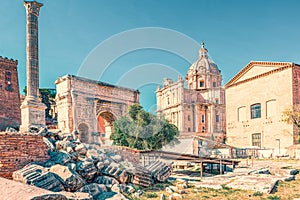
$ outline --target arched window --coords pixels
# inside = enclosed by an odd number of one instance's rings
[[[236,114],[238,114],[237,118],[239,122],[246,121],[246,106],[243,106],[238,108],[238,113]]]
[[[6,84],[6,90],[8,91],[12,91],[11,80],[11,72],[7,71],[5,74]]]
[[[204,87],[204,80],[201,80],[199,83],[199,87]]]
[[[202,133],[206,132],[205,131],[205,127],[203,125],[202,129]]]
[[[276,115],[277,108],[276,107],[276,101],[277,100],[273,99],[266,102],[266,118],[272,117]]]
[[[204,123],[205,121],[205,115],[202,115],[201,118],[201,122]]]

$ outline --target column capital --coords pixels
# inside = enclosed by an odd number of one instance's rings
[[[43,4],[35,1],[24,1],[24,7],[25,5],[27,15],[30,14],[34,14],[35,16],[39,16],[39,12],[40,8],[44,5]]]

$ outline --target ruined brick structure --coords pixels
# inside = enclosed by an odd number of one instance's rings
[[[13,127],[18,127],[20,124],[21,119],[20,106],[20,98],[19,91],[18,74],[17,69],[18,61],[12,59],[4,58],[0,56],[0,131],[4,129],[8,126]]]
[[[47,145],[43,141],[43,137],[35,135],[26,135],[18,133],[0,133],[0,177],[11,178],[13,171],[20,169],[31,162],[40,162],[48,160],[50,158],[47,153],[48,149]]]
[[[56,102],[58,114],[57,119],[59,129],[65,132],[71,132],[76,129],[79,133],[79,136],[82,142],[99,142],[100,136],[109,140],[112,129],[112,122],[116,119],[126,114],[129,106],[134,103],[139,103],[139,91],[117,86],[72,75],[67,75],[59,78],[56,82],[57,95],[56,96]]]

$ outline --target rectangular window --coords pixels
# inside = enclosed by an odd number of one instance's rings
[[[206,122],[205,121],[205,115],[202,115],[202,123]]]
[[[190,115],[188,115],[188,121],[190,121]]]
[[[6,72],[5,74],[5,78],[7,82],[10,82],[11,80],[11,72]]]
[[[213,87],[216,87],[216,82],[213,82]]]
[[[8,84],[6,88],[6,90],[11,92],[12,90],[11,84]]]
[[[189,133],[191,130],[189,126],[188,131]]]
[[[219,120],[219,115],[216,115],[216,121],[218,124]]]
[[[260,148],[261,148],[261,133],[254,133],[256,134],[252,134],[252,146],[256,146]]]
[[[259,103],[251,105],[251,119],[260,118],[261,118],[261,105],[262,104]]]

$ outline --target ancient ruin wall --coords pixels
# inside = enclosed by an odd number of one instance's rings
[[[20,102],[19,90],[18,77],[17,68],[18,62],[19,61],[6,58],[4,58],[0,56],[0,131],[5,129],[8,126],[14,127],[18,127],[19,126],[21,121]]]
[[[48,150],[46,145],[43,141],[43,137],[34,135],[28,135],[8,133],[1,133],[0,136],[0,176],[11,179],[13,171],[20,169],[26,165],[32,162],[40,162],[48,160],[49,158],[47,151]]]

